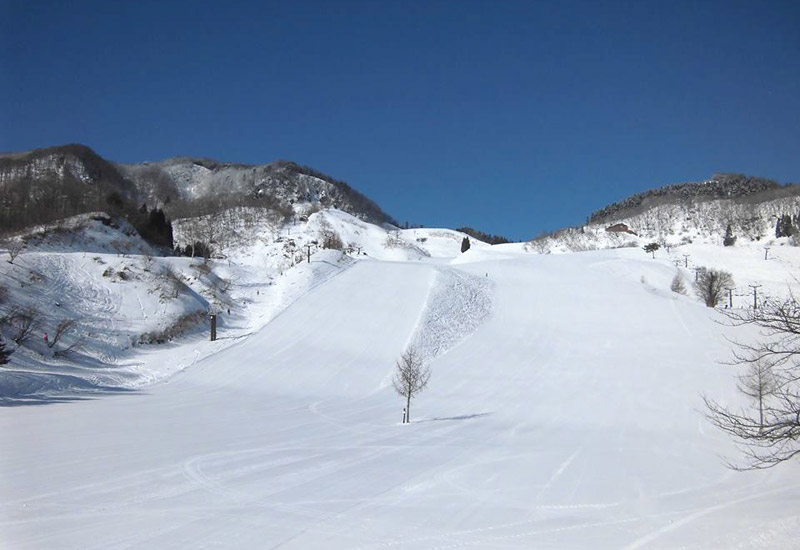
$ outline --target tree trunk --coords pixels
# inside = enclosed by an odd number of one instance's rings
[[[410,423],[410,405],[411,395],[409,392],[407,395],[406,420],[407,421],[405,422]]]

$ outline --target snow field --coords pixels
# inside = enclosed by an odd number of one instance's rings
[[[295,302],[258,331],[201,360],[168,381],[128,395],[0,411],[0,430],[16,443],[0,454],[0,545],[16,548],[357,548],[363,550],[393,548],[793,548],[800,517],[794,467],[735,475],[720,464],[720,456],[736,452],[732,444],[702,419],[700,393],[730,401],[738,399],[731,370],[716,363],[728,356],[730,329],[715,322],[720,316],[692,299],[667,291],[675,268],[666,260],[652,260],[637,249],[565,255],[538,255],[493,247],[469,252],[447,267],[439,260],[400,262],[363,261],[325,273],[325,283],[303,284]],[[389,386],[394,361],[410,341],[433,353],[431,386],[412,404],[412,425],[400,425],[402,401]],[[308,280],[318,281],[315,262],[305,265]]]

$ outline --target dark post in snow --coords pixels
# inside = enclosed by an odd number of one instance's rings
[[[209,314],[210,322],[210,340],[215,342],[216,338],[216,330],[217,314],[215,313],[211,313]]]
[[[729,296],[729,309],[732,309],[733,305],[732,302],[732,294],[733,288],[728,287],[728,288],[725,289],[728,290]]]
[[[404,406],[403,411],[403,418],[402,422],[403,424],[407,423],[407,410]]]
[[[688,268],[688,260],[689,256],[688,254],[684,254],[683,256],[684,260],[685,268]]]
[[[310,256],[311,244],[307,244],[305,245],[307,248],[307,260],[309,264],[310,262]]]
[[[768,258],[768,254],[770,247],[768,246],[766,246],[764,247],[765,251],[765,258],[763,259],[767,260]]]
[[[747,285],[750,286],[753,290],[753,308],[757,310],[757,289],[762,285]]]

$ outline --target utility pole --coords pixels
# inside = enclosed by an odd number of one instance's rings
[[[750,286],[753,290],[753,308],[757,310],[757,288],[761,288],[759,287],[763,285],[747,285]]]

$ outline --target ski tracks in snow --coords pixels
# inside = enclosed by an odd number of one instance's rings
[[[492,309],[492,284],[490,280],[476,276],[451,268],[439,268],[436,273],[425,308],[422,313],[416,329],[412,335],[411,342],[421,354],[429,360],[443,354],[471,335],[490,316]]]

